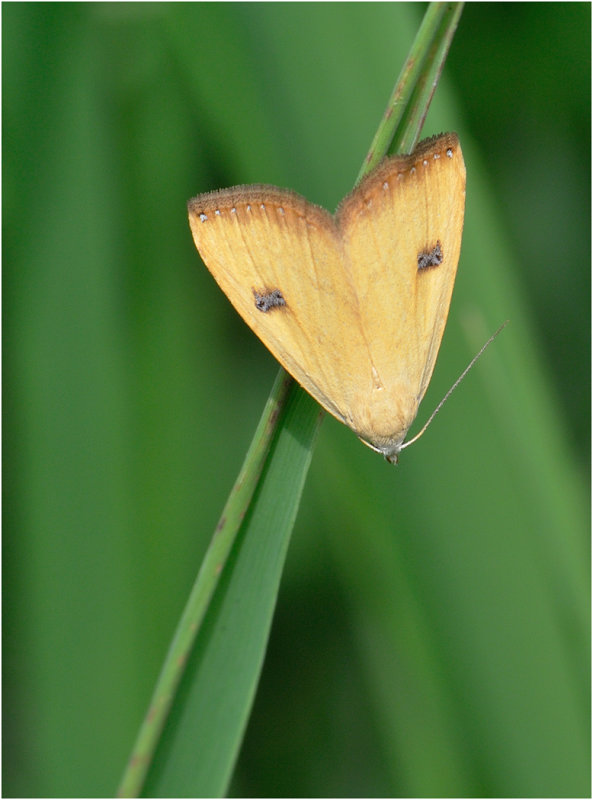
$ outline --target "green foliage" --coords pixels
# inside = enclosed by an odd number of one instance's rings
[[[3,7],[4,125],[4,538],[5,796],[84,796],[113,794],[153,687],[166,647],[277,372],[277,365],[228,305],[194,252],[184,204],[195,193],[239,182],[266,182],[291,187],[330,208],[350,189],[420,20],[421,6],[394,4],[156,4],[9,4]],[[589,223],[589,5],[467,5],[424,132],[458,131],[468,170],[467,218],[457,285],[436,373],[420,413],[420,424],[484,340],[507,317],[512,322],[445,406],[424,438],[393,469],[331,418],[323,423],[293,538],[268,654],[233,788],[236,795],[399,795],[580,796],[589,794]]]

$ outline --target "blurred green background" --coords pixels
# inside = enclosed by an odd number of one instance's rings
[[[189,233],[184,203],[193,194],[236,183],[267,182],[290,187],[333,209],[354,181],[424,11],[424,4],[30,4],[3,5],[4,409],[4,796],[93,796],[114,794],[169,640],[278,368],[277,364],[234,312],[199,260]],[[590,176],[590,5],[585,3],[467,5],[425,128],[426,135],[452,129],[460,134],[468,172],[466,228],[456,288],[436,374],[418,417],[421,423],[489,334],[507,317],[511,323],[444,408],[425,437],[392,468],[331,418],[322,427],[289,555],[264,670],[231,791],[241,796],[589,796]]]

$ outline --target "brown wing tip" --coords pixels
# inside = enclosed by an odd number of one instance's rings
[[[459,139],[456,133],[452,132],[435,135],[422,140],[411,154],[400,154],[386,157],[367,175],[356,186],[341,202],[336,212],[336,218],[346,218],[350,212],[352,206],[358,207],[361,194],[372,194],[376,187],[396,175],[403,177],[414,172],[421,166],[431,160],[435,161],[442,158],[451,159],[461,152]]]
[[[323,208],[306,200],[306,198],[294,191],[264,184],[255,184],[251,185],[239,185],[198,195],[187,202],[190,219],[206,222],[214,217],[224,218],[229,212],[245,220],[243,212],[251,213],[265,211],[270,208],[276,209],[280,214],[290,211],[310,223],[327,227],[333,225],[331,214]]]
[[[454,132],[444,132],[446,133],[437,134],[420,141],[414,151],[408,156],[402,156],[405,158],[414,158],[418,160],[427,153],[446,151],[449,147],[454,151],[459,148],[459,136]]]
[[[261,184],[254,184],[250,185],[237,185],[200,194],[189,200],[187,205],[189,213],[197,216],[201,214],[218,210],[222,211],[230,209],[236,206],[256,205],[265,202],[272,202],[282,197],[286,198],[288,196],[296,198],[300,196],[290,190],[284,190],[271,185]]]

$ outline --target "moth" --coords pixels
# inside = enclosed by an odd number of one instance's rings
[[[395,464],[433,373],[448,314],[460,254],[465,204],[466,172],[458,136],[451,132],[422,141],[412,154],[387,157],[343,199],[334,215],[294,192],[268,185],[243,185],[199,195],[188,203],[189,220],[194,242],[206,266],[237,311],[288,372],[332,415],[351,428],[362,441]]]

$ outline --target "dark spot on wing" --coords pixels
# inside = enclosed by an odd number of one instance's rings
[[[439,266],[442,262],[443,258],[443,254],[440,241],[437,241],[436,245],[431,250],[427,250],[419,253],[417,258],[418,268],[420,270],[432,267]]]
[[[286,306],[286,302],[280,290],[278,288],[271,291],[262,291],[261,293],[255,290],[253,292],[255,299],[255,305],[257,309],[265,313],[266,313],[275,308]]]

